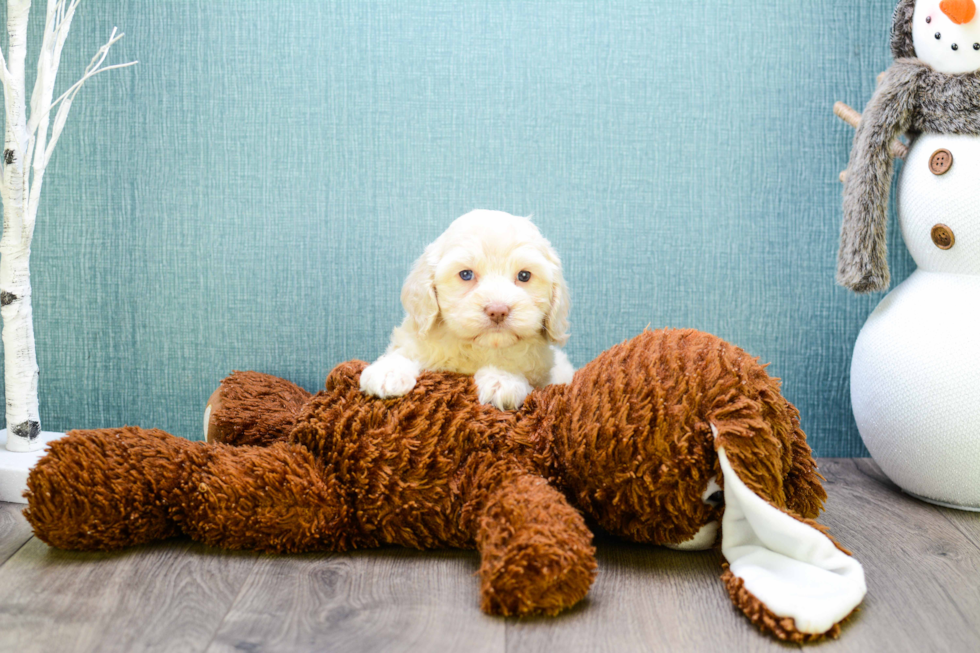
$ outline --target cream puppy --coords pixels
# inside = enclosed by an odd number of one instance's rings
[[[359,385],[364,393],[383,398],[398,397],[410,392],[422,370],[450,371],[475,376],[481,402],[505,410],[518,408],[532,388],[571,381],[574,370],[560,347],[566,342],[570,303],[559,257],[529,219],[497,211],[477,210],[456,219],[439,238],[430,244],[416,262],[402,288],[401,300],[406,312],[403,323],[394,329],[387,352],[362,372]]]

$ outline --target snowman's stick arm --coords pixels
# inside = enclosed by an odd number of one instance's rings
[[[835,103],[833,109],[835,115],[855,129],[857,129],[860,123],[861,115],[859,112],[842,102],[839,101]]]
[[[842,102],[838,101],[833,108],[834,114],[843,121],[855,129],[860,125],[861,118],[861,114],[853,108]],[[891,143],[891,153],[894,158],[905,159],[908,153],[908,146],[897,139]],[[846,180],[847,174],[847,170],[841,172],[839,178],[842,183]]]

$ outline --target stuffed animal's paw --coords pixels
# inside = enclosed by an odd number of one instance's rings
[[[522,375],[510,373],[493,367],[484,367],[477,372],[474,379],[478,387],[480,403],[491,404],[501,410],[513,410],[519,408],[528,394],[532,391],[532,387]]]
[[[374,363],[364,369],[360,377],[360,389],[366,394],[383,399],[404,396],[413,389],[421,369],[418,363],[400,354],[390,353],[382,356]]]

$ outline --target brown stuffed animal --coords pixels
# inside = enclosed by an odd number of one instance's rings
[[[205,426],[214,444],[187,441],[159,431],[128,428],[73,432],[53,446],[29,476],[26,516],[40,540],[65,549],[114,549],[183,534],[217,547],[283,552],[393,546],[478,548],[481,554],[481,608],[502,615],[555,614],[578,603],[587,593],[597,572],[592,539],[583,514],[610,533],[638,542],[699,549],[714,546],[721,520],[725,584],[736,606],[761,628],[782,639],[800,642],[832,635],[865,594],[862,567],[812,522],[826,498],[794,407],[781,396],[778,385],[751,356],[718,338],[692,330],[645,333],[608,351],[577,372],[571,384],[533,391],[519,411],[506,413],[479,403],[472,377],[424,372],[409,396],[381,401],[359,392],[360,361],[341,364],[329,374],[325,390],[313,396],[285,380],[251,372],[232,374],[212,397]]]

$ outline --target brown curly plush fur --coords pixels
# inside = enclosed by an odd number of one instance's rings
[[[771,633],[781,640],[799,644],[816,642],[828,638],[836,639],[839,635],[841,630],[841,623],[836,624],[824,634],[816,635],[798,631],[792,618],[780,617],[773,613],[749,591],[744,586],[744,581],[732,574],[726,562],[723,566],[725,570],[721,578],[733,603],[741,609],[748,619],[762,631]]]
[[[207,403],[214,411],[210,414],[207,442],[218,442],[237,446],[246,445],[266,446],[277,441],[287,439],[296,422],[300,410],[312,394],[286,380],[250,371],[243,372],[235,371],[215,392]],[[241,419],[243,413],[250,416],[248,422]],[[254,410],[261,405],[262,411]]]
[[[385,401],[365,396],[358,388],[363,362],[344,363],[331,372],[324,391],[311,397],[276,377],[239,372],[223,382],[214,416],[228,440],[240,445],[193,443],[158,432],[131,428],[73,432],[55,445],[29,476],[27,517],[39,538],[56,547],[74,549],[112,549],[183,533],[214,546],[284,552],[398,545],[421,548],[476,547],[481,552],[481,608],[494,615],[554,614],[582,600],[596,575],[594,551],[582,512],[611,533],[639,542],[674,544],[688,540],[706,523],[720,518],[721,509],[701,501],[710,478],[722,479],[715,448],[722,445],[745,484],[775,505],[805,519],[818,515],[825,496],[795,408],[780,395],[779,385],[752,356],[716,337],[693,331],[647,332],[608,351],[577,372],[571,384],[534,391],[517,412],[504,412],[480,404],[472,377],[425,372],[407,397]],[[793,640],[795,630],[783,620],[777,625],[761,623],[778,637]],[[736,604],[752,618],[758,607],[740,594],[732,594]],[[266,438],[254,427],[271,419]],[[289,415],[296,416],[291,430],[285,435]]]

